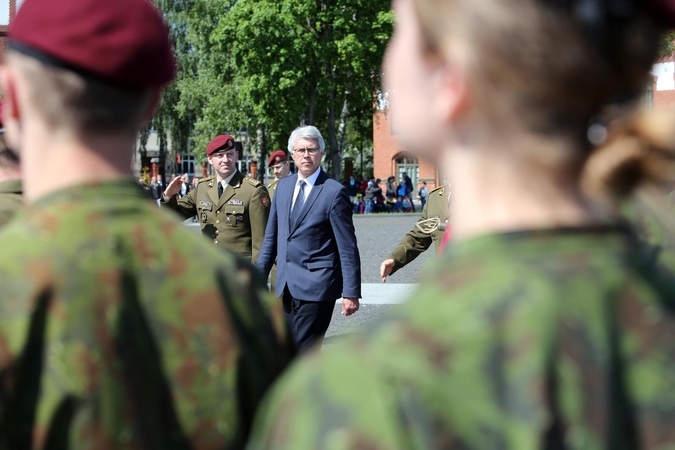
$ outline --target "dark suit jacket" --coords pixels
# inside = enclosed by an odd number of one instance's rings
[[[276,258],[277,266],[275,293],[280,298],[286,285],[294,298],[307,301],[334,301],[340,297],[361,298],[361,275],[360,260],[352,218],[352,208],[346,189],[320,169],[320,174],[306,200],[295,228],[290,230],[289,219],[294,189],[298,179],[297,174],[280,179],[273,200],[265,236],[256,266],[267,276]]]

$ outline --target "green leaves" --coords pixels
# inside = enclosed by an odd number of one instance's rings
[[[169,22],[179,67],[178,81],[168,88],[157,114],[162,119],[154,121],[181,146],[192,145],[198,155],[203,155],[207,143],[215,134],[245,130],[255,140],[255,129],[263,130],[258,136],[260,148],[285,148],[289,133],[302,122],[320,127],[328,142],[337,142],[333,135],[339,123],[328,124],[329,117],[338,122],[345,99],[349,104],[350,118],[360,123],[359,132],[367,130],[366,143],[371,139],[373,95],[379,88],[381,63],[386,44],[392,31],[393,21],[389,0],[156,0]],[[329,152],[341,154],[343,149],[333,145]],[[261,161],[267,155],[259,154]]]

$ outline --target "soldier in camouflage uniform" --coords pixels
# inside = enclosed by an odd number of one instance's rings
[[[0,119],[0,228],[8,223],[23,206],[22,187],[20,176],[19,157],[15,152],[7,147],[4,136],[4,128]],[[0,99],[0,117],[2,111],[3,101],[4,100]]]
[[[616,206],[637,191],[643,198],[671,177],[673,115],[661,122],[660,113],[643,107],[640,96],[658,54],[660,29],[675,26],[675,6],[672,2],[610,1],[594,3],[596,15],[588,14],[585,1],[512,0],[395,0],[397,26],[389,47],[385,79],[399,136],[406,149],[436,161],[453,186],[453,240],[413,297],[384,322],[322,353],[315,353],[288,372],[269,397],[256,425],[249,449],[307,449],[656,449],[675,448],[675,260],[669,252],[654,259],[631,227],[620,226]]]
[[[202,228],[202,234],[211,240],[215,245],[227,249],[240,257],[252,262],[256,262],[264,238],[271,202],[267,190],[261,182],[242,175],[236,167],[238,157],[234,139],[231,135],[220,135],[213,139],[207,147],[207,158],[217,175],[202,179],[195,188],[185,196],[179,199],[177,195],[180,190],[181,182],[178,177],[168,185],[163,196],[163,204],[175,211],[185,219],[197,216]]]
[[[173,79],[175,65],[165,24],[157,10],[147,0],[26,0],[11,26],[9,47],[2,73],[2,86],[6,99],[4,118],[9,146],[21,149],[27,207],[0,234],[0,449],[207,449],[242,448],[257,405],[269,384],[288,362],[291,352],[284,330],[283,312],[265,295],[265,288],[252,265],[214,247],[192,233],[166,211],[155,207],[128,173],[138,130],[151,115],[164,85]]]
[[[388,258],[381,263],[380,270],[382,281],[386,283],[386,278],[413,261],[433,244],[438,254],[443,235],[447,228],[450,214],[449,202],[450,196],[449,186],[445,184],[435,189],[430,192],[421,217],[411,231],[407,233]]]

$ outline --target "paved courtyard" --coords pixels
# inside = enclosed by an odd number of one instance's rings
[[[421,215],[415,214],[379,214],[375,215],[361,215],[353,216],[361,259],[363,300],[359,311],[350,317],[342,317],[341,312],[341,303],[336,304],[331,325],[327,333],[325,341],[328,345],[341,335],[352,332],[375,322],[395,308],[397,303],[403,301],[413,293],[417,282],[422,275],[424,268],[434,257],[433,248],[419,256],[416,260],[388,279],[387,283],[382,283],[379,274],[379,266],[403,237],[414,225]]]
[[[421,214],[373,214],[371,215],[354,215],[354,222],[361,259],[362,271],[362,303],[359,311],[350,317],[342,317],[341,312],[341,303],[336,303],[332,322],[326,336],[326,344],[333,342],[342,335],[352,332],[375,322],[385,315],[414,292],[415,285],[422,275],[424,268],[434,257],[433,248],[421,255],[412,263],[388,279],[387,283],[382,283],[379,274],[379,266],[403,237],[414,225]],[[185,223],[197,232],[200,225],[189,220]]]

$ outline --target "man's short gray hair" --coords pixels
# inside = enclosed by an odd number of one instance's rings
[[[310,125],[308,126],[302,126],[295,129],[291,134],[288,143],[288,148],[289,154],[293,154],[294,146],[296,139],[308,139],[317,141],[321,153],[323,153],[325,149],[325,143],[323,138],[320,132],[316,127]]]

